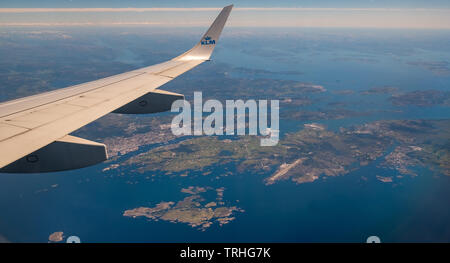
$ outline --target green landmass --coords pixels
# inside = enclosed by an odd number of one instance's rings
[[[142,207],[126,210],[122,216],[135,218],[138,217],[144,217],[156,221],[160,220],[167,221],[174,223],[185,223],[193,227],[203,231],[210,227],[215,222],[221,226],[235,219],[234,214],[237,212],[243,212],[245,211],[235,206],[225,206],[223,199],[223,194],[224,188],[214,189],[210,187],[196,187],[192,186],[181,190],[181,192],[189,194],[187,197],[177,202],[170,201],[168,202],[163,201],[152,207]],[[216,200],[207,200],[200,194],[209,191],[213,191],[216,191]]]
[[[269,177],[264,178],[267,184],[271,184],[281,180],[289,179],[297,183],[311,182],[321,177],[344,175],[362,166],[366,166],[379,158],[383,158],[380,167],[398,170],[402,174],[416,175],[412,170],[419,165],[439,174],[450,175],[449,146],[450,120],[394,120],[392,121],[378,121],[349,128],[341,128],[339,132],[333,132],[318,124],[306,124],[304,128],[297,132],[288,134],[275,146],[269,147],[260,146],[260,136],[243,136],[232,139],[221,139],[217,137],[203,136],[185,140],[176,144],[158,147],[127,159],[120,165],[131,167],[141,173],[152,171],[174,176],[200,174],[208,175],[216,166],[224,166],[232,163],[237,171],[241,173],[248,171],[265,175],[269,173]],[[222,176],[231,175],[230,171]]]
[[[446,91],[432,90],[417,90],[419,91],[414,91],[392,95],[390,99],[394,105],[399,106],[404,106],[411,105],[425,107],[433,106],[437,105],[450,106],[450,92]]]

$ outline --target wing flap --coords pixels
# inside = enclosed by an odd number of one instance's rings
[[[29,130],[29,129],[21,127],[5,124],[0,123],[0,141],[3,140],[7,139],[16,135],[20,134]]]
[[[40,111],[36,111],[36,112],[29,113],[24,115],[13,118],[7,121],[9,124],[20,127],[31,129],[38,127],[42,125],[50,122],[62,117],[63,115],[55,113],[48,113]]]

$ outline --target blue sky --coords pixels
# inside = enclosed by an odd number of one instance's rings
[[[450,0],[280,0],[276,1],[260,0],[228,0],[224,1],[220,0],[193,0],[189,1],[183,0],[131,0],[127,1],[121,0],[33,0],[1,0],[0,7],[7,8],[23,8],[38,7],[42,8],[57,7],[63,7],[67,8],[72,7],[160,7],[218,7],[227,5],[231,3],[237,6],[248,7],[340,7],[355,7],[412,8],[450,8]]]

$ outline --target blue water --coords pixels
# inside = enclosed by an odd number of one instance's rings
[[[134,166],[106,172],[101,171],[110,164],[101,164],[80,170],[49,174],[19,175],[1,174],[0,182],[0,234],[13,242],[47,242],[50,233],[64,230],[65,236],[76,235],[86,242],[364,242],[368,236],[377,235],[383,242],[450,241],[450,211],[448,204],[450,197],[450,178],[442,175],[433,176],[427,168],[416,168],[417,177],[396,178],[397,172],[376,167],[380,160],[343,176],[322,178],[314,182],[298,185],[289,181],[283,181],[266,187],[263,180],[274,171],[259,176],[252,171],[238,173],[233,166],[212,167],[213,175],[202,176],[200,171],[189,177],[165,176],[157,172],[133,173]],[[269,31],[252,35],[225,35],[213,58],[215,62],[237,67],[269,70],[273,73],[260,73],[255,77],[301,81],[325,86],[327,92],[310,96],[319,99],[314,105],[298,107],[298,110],[327,109],[330,102],[344,102],[343,108],[368,113],[367,115],[336,120],[317,120],[336,132],[341,127],[388,119],[449,119],[450,109],[444,106],[420,107],[415,106],[401,107],[393,106],[388,99],[390,94],[362,95],[360,91],[382,86],[396,86],[401,92],[428,89],[449,90],[450,76],[436,74],[425,68],[408,64],[415,61],[450,61],[450,47],[442,43],[450,38],[450,32],[382,32],[375,30],[368,33],[357,30],[315,30],[294,31],[287,29],[287,35],[281,36]],[[221,227],[215,224],[203,232],[184,224],[125,217],[121,216],[125,210],[141,206],[154,206],[162,201],[178,201],[187,196],[179,191],[190,185],[195,186],[225,187],[224,200],[245,210],[234,214],[235,220]],[[135,68],[161,57],[142,57],[138,50],[147,50],[142,46],[127,46],[135,37],[121,39],[118,43],[110,42],[115,37],[103,32],[97,44],[118,52],[111,59],[128,67]],[[311,121],[281,119],[281,135],[296,131]],[[394,176],[394,183],[384,183],[377,180],[375,175]],[[177,50],[189,41],[178,42],[176,36],[167,36],[171,43],[176,43]],[[247,79],[248,74],[231,70],[230,77]],[[337,95],[332,93],[339,90],[354,90],[352,95]],[[234,175],[216,178],[227,170],[234,171]],[[141,148],[137,153],[146,151],[158,145],[149,145]],[[297,71],[303,74],[278,73],[284,71]],[[158,39],[147,39],[154,45],[158,44]],[[124,160],[135,152],[118,159]]]
[[[2,178],[9,188],[7,193],[2,183],[0,206],[10,208],[2,214],[1,227],[5,236],[21,241],[43,242],[52,231],[62,230],[68,235],[77,235],[87,242],[277,242],[363,242],[369,235],[377,235],[385,242],[412,241],[448,241],[448,221],[450,214],[448,208],[450,177],[433,177],[425,171],[415,178],[394,179],[394,184],[376,181],[375,175],[390,175],[373,164],[348,175],[320,180],[310,184],[296,185],[291,182],[282,182],[269,186],[264,185],[261,177],[246,173],[215,180],[208,176],[189,178],[158,178],[153,181],[145,180],[143,175],[135,176],[128,174],[120,177],[107,173],[105,177],[95,167],[58,175],[14,176],[6,175]],[[162,201],[178,201],[186,196],[179,190],[190,185],[225,187],[225,200],[239,200],[238,206],[244,208],[245,212],[236,214],[236,220],[221,227],[213,225],[204,233],[183,224],[127,218],[121,215],[124,210],[140,206],[153,206]],[[58,187],[45,193],[34,194],[34,189],[59,182]],[[21,182],[26,181],[35,187],[25,187],[17,182],[19,178]],[[129,180],[139,182],[133,185],[126,184]],[[217,168],[213,174],[220,174],[221,170]],[[11,229],[11,224],[21,226]]]

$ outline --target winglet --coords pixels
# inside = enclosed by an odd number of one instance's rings
[[[182,61],[187,60],[208,60],[213,52],[214,48],[217,43],[228,17],[234,5],[230,5],[225,7],[224,7],[213,23],[208,30],[203,36],[201,40],[191,49],[183,54],[173,59],[174,60]]]

